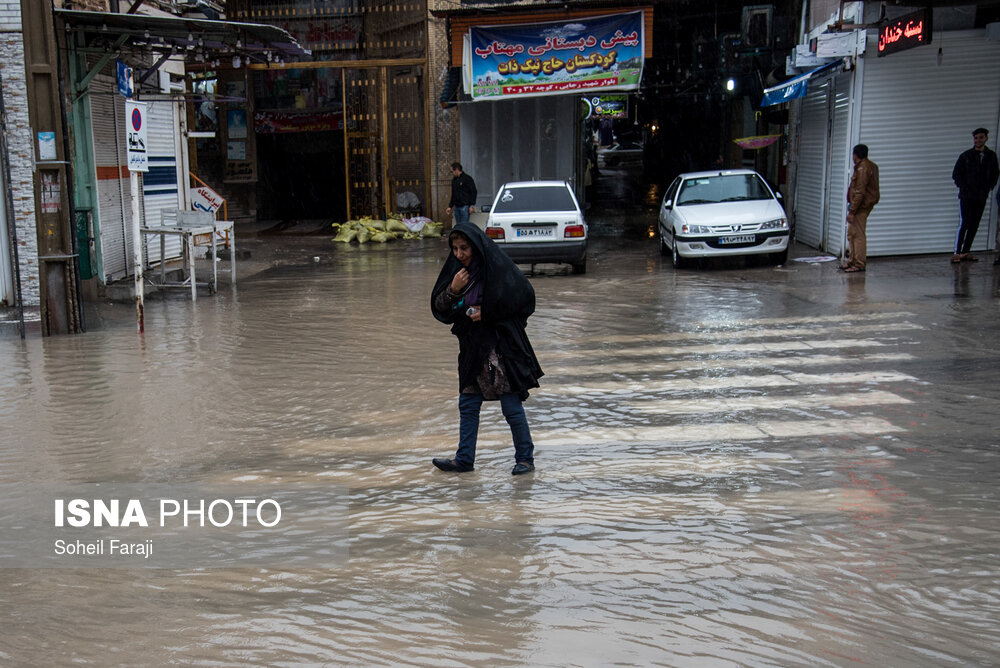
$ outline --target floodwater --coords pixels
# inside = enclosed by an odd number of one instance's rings
[[[349,560],[309,571],[272,568],[0,570],[0,664],[11,665],[93,664],[521,666],[989,666],[1000,656],[998,376],[998,285],[989,262],[951,267],[945,257],[871,261],[867,275],[839,275],[833,263],[731,266],[675,271],[657,254],[655,238],[609,237],[595,242],[586,276],[551,270],[533,278],[539,306],[528,328],[546,375],[525,406],[536,443],[536,473],[512,478],[513,450],[498,406],[486,403],[475,472],[459,475],[435,471],[429,459],[453,454],[457,432],[456,342],[429,313],[429,292],[446,250],[436,239],[361,248],[330,245],[327,238],[243,242],[243,249],[282,244],[279,260],[213,296],[149,298],[144,336],[137,335],[130,306],[101,305],[89,311],[89,332],[82,336],[0,340],[0,482],[225,483],[344,485],[349,489]]]

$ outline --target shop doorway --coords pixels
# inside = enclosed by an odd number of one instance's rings
[[[347,215],[344,166],[344,140],[342,131],[293,132],[257,135],[260,176],[258,184],[258,216],[265,220],[292,221],[322,220],[343,221]]]

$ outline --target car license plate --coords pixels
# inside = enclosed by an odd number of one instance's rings
[[[516,228],[516,237],[550,237],[554,236],[554,227],[529,227],[527,228]]]
[[[719,243],[727,245],[750,243],[755,243],[755,235],[739,235],[737,236],[728,236],[719,238]]]

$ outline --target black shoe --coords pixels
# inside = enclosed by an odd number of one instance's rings
[[[443,471],[454,472],[466,472],[474,470],[474,467],[468,467],[457,464],[453,459],[445,459],[435,458],[431,461],[437,468]]]
[[[533,463],[521,462],[516,463],[511,472],[512,475],[519,475],[529,473],[535,470]]]

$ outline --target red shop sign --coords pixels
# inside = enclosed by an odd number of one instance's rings
[[[878,57],[930,43],[932,38],[932,9],[923,9],[889,21],[879,28],[878,47]]]

